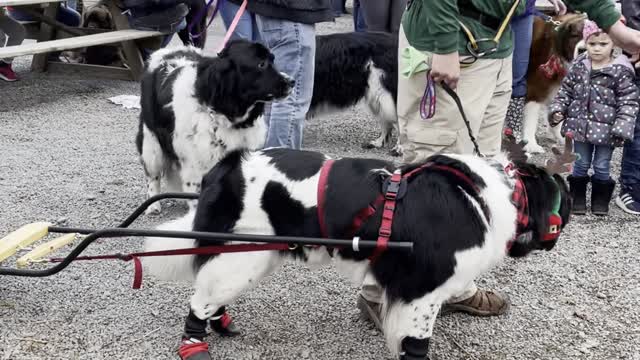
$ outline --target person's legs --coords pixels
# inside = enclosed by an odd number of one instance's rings
[[[367,31],[389,32],[388,26],[389,22],[389,12],[391,0],[360,0],[360,9],[367,25]]]
[[[245,39],[251,41],[257,41],[254,16],[250,12],[246,11],[241,16],[236,28],[233,33],[231,39]],[[220,14],[226,29],[228,29],[232,22],[239,8],[239,6],[229,1],[223,1],[219,10]]]
[[[360,6],[360,0],[354,0],[353,7],[354,30],[354,31],[359,32],[365,32],[367,29],[366,23],[362,12],[362,8]]]
[[[20,23],[6,15],[0,13],[0,47],[20,45],[24,40],[26,33],[25,29]],[[11,64],[14,58],[5,58],[0,60],[0,79],[10,82],[18,80],[17,76],[13,70]]]
[[[342,16],[343,12],[343,0],[332,0],[332,8],[335,17],[339,17]]]
[[[580,177],[587,176],[593,159],[594,146],[591,144],[583,142],[574,142],[574,153],[580,156],[574,162],[572,175],[576,177]]]
[[[628,213],[640,215],[640,115],[636,122],[634,136],[634,140],[626,143],[623,150],[622,165],[620,176],[620,184],[621,188],[619,196],[616,199],[616,204],[623,210]]]
[[[388,32],[392,33],[397,36],[399,29],[401,25],[401,20],[407,5],[407,0],[391,0],[390,5],[389,14],[389,19]]]
[[[505,127],[513,131],[514,136],[519,139],[521,136],[521,130],[524,113],[525,99],[527,92],[527,76],[532,38],[533,24],[534,15],[530,15],[525,17],[517,19],[511,22],[511,26],[513,33],[513,41],[514,45],[513,58],[513,77],[512,96],[507,113]]]
[[[488,105],[485,110],[484,115],[478,129],[472,128],[473,131],[477,136],[479,148],[482,153],[487,156],[492,156],[497,154],[501,149],[502,130],[504,123],[512,91],[512,60],[511,57],[499,60],[498,66],[499,68],[495,86]]]
[[[70,27],[76,27],[80,26],[81,22],[81,15],[75,9],[70,7],[66,5],[61,5],[58,12],[57,19],[59,21]]]
[[[616,183],[613,179],[610,178],[610,164],[613,152],[613,147],[603,145],[594,146],[594,154],[592,164],[594,172],[592,179],[592,206],[591,210],[594,215],[607,215],[609,210],[609,205]]]
[[[268,131],[265,147],[287,147],[297,149],[302,148],[302,140],[304,121],[311,102],[313,91],[313,84],[315,64],[315,26],[256,15],[256,21],[260,39],[271,51],[275,57],[275,65],[278,70],[283,72],[295,80],[295,85],[291,93],[286,99],[272,103],[265,115]]]

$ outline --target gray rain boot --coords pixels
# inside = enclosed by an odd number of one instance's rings
[[[524,115],[525,101],[525,97],[512,97],[509,103],[504,126],[505,130],[510,129],[517,140],[521,139],[522,135],[522,126]]]

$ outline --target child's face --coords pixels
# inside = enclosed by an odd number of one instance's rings
[[[608,61],[611,57],[613,49],[613,43],[610,37],[605,33],[600,33],[600,34],[591,36],[587,39],[586,44],[586,48],[590,59],[594,62],[599,62]]]

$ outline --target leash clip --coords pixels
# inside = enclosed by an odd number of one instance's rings
[[[471,41],[467,42],[467,49],[471,55],[475,58],[481,58],[487,55],[495,53],[498,49],[498,43],[495,39],[487,38],[484,38],[475,40],[475,45]],[[475,50],[479,49],[479,44],[483,43],[487,43],[490,42],[494,44],[492,48],[482,52],[478,52]]]

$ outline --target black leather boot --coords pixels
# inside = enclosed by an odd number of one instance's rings
[[[406,337],[402,340],[401,344],[402,350],[401,348],[400,360],[429,360],[428,354],[429,342],[429,338],[423,339],[419,339],[411,337]]]
[[[595,215],[603,216],[608,214],[609,210],[609,204],[611,200],[615,187],[616,183],[613,179],[609,179],[605,181],[595,180],[597,179],[592,179],[592,197],[591,212]]]
[[[587,186],[590,180],[590,176],[577,177],[570,175],[567,179],[569,183],[570,191],[573,201],[572,210],[572,214],[577,215],[582,215],[586,214],[587,209],[586,202],[586,192]]]

